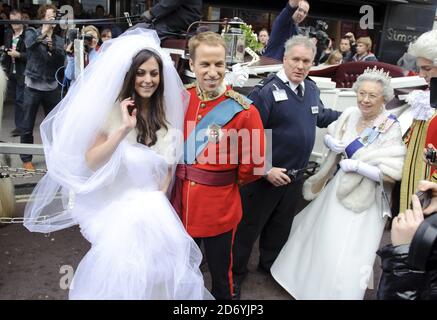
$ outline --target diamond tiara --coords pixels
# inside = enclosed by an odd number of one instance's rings
[[[391,80],[391,77],[389,75],[389,71],[386,72],[385,73],[383,68],[379,69],[378,70],[376,66],[374,66],[372,70],[370,67],[369,67],[364,70],[363,74],[374,76],[381,77],[389,81]]]

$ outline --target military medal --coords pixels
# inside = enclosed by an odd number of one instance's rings
[[[212,124],[208,126],[206,134],[210,143],[218,143],[222,137],[223,135],[223,133],[220,126],[216,124]]]
[[[377,130],[369,128],[366,128],[362,133],[359,139],[360,142],[365,146],[366,146],[372,143],[377,137],[379,133]]]

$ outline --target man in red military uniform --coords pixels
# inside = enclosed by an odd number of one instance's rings
[[[437,147],[437,115],[435,101],[431,104],[429,90],[420,91],[416,90],[409,94],[407,101],[408,102],[407,109],[398,117],[401,124],[408,128],[410,124],[410,129],[406,132],[404,140],[407,145],[407,152],[404,164],[400,193],[400,208],[399,212],[404,212],[410,207],[411,199],[411,195],[417,192],[417,187],[420,180],[429,180],[437,183],[437,173],[435,163],[431,163],[423,161],[423,150],[430,144]],[[419,75],[424,78],[429,85],[432,83],[431,79],[437,77],[437,55],[435,49],[437,42],[437,30],[433,30],[422,34],[418,39],[410,45],[408,53],[416,58],[416,64],[420,70]],[[407,121],[403,121],[403,119],[413,119],[411,124]],[[403,105],[399,110],[405,109]]]
[[[212,278],[212,293],[216,299],[231,299],[233,294],[232,281],[232,247],[235,230],[242,216],[242,209],[239,191],[239,186],[262,177],[264,170],[264,131],[259,113],[247,98],[239,94],[223,83],[226,68],[225,53],[225,44],[220,35],[212,32],[203,32],[191,38],[189,43],[190,67],[195,74],[197,82],[187,87],[190,94],[190,102],[185,118],[184,139],[185,137],[184,164],[179,165],[176,173],[177,179],[172,199],[173,204],[188,232],[199,246],[203,241],[207,261]]]

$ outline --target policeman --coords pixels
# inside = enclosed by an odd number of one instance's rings
[[[233,270],[235,298],[239,297],[240,286],[248,272],[247,266],[251,251],[256,240],[260,235],[259,246],[260,250],[259,267],[262,271],[270,273],[270,268],[288,238],[294,215],[294,211],[301,194],[302,182],[302,172],[292,179],[286,174],[287,170],[305,168],[308,164],[315,140],[316,127],[326,127],[338,118],[339,112],[325,108],[320,100],[320,92],[315,83],[306,78],[312,65],[316,52],[316,47],[309,38],[302,36],[294,36],[286,42],[283,63],[283,69],[276,74],[267,78],[263,83],[253,89],[249,96],[259,110],[265,130],[271,130],[272,167],[267,171],[265,178],[242,187],[240,191],[243,205],[243,217],[237,229],[233,250],[234,262]]]

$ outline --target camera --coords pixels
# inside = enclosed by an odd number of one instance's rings
[[[78,39],[78,35],[79,31],[78,28],[71,28],[73,29],[68,29],[66,37],[66,43],[68,44],[72,42],[74,42],[75,39]]]
[[[432,196],[432,191],[430,190],[426,190],[428,191],[420,191],[416,192],[416,194],[419,199],[422,209],[424,209],[428,207],[431,202]],[[412,209],[412,204],[411,207]]]
[[[316,23],[315,27],[309,27],[307,33],[308,37],[317,39],[317,47],[323,50],[325,50],[329,45],[329,37],[327,33],[326,32],[328,29],[328,25],[325,21],[321,20],[317,20]]]
[[[328,34],[326,32],[328,29],[328,25],[325,21],[321,20],[317,20],[315,27],[311,26],[306,28],[303,28],[303,34],[309,37],[309,38],[313,38],[317,40],[316,48],[317,50],[314,60],[315,65],[318,65],[320,57],[322,56],[323,51],[327,49],[329,45],[330,41]]]
[[[94,36],[87,34],[81,35],[78,28],[73,28],[68,30],[66,37],[66,44],[68,45],[73,42],[74,42],[75,39],[83,39],[84,41],[84,48],[85,52],[89,52],[89,47],[91,43],[94,38]],[[70,54],[73,54],[74,48],[74,46],[71,46],[71,50]]]
[[[94,38],[94,36],[86,34],[84,35],[83,36],[83,40],[89,42],[91,42]]]
[[[434,163],[436,162],[437,154],[436,150],[432,148],[426,148],[426,152],[425,157],[430,163]]]
[[[63,12],[62,13],[60,9],[57,9],[56,14],[56,20],[61,20],[64,15],[68,14],[68,11],[67,10],[63,10],[65,11]]]

